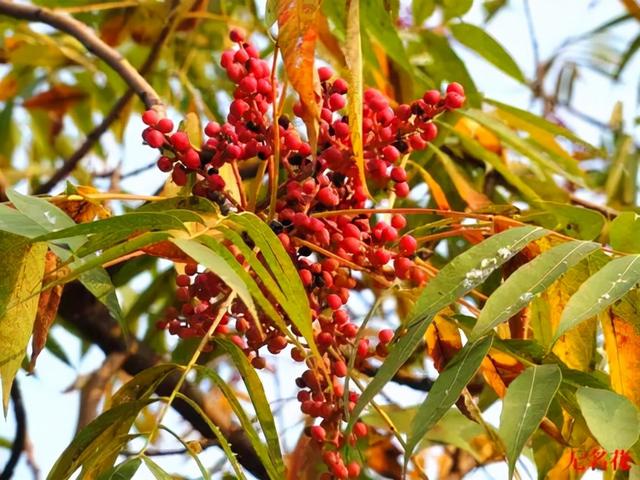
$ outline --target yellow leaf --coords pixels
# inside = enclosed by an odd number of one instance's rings
[[[617,316],[611,308],[604,313],[600,315],[605,341],[605,350],[607,355],[612,386],[613,390],[623,395],[633,402],[636,406],[640,407],[640,334],[632,324]]]
[[[425,340],[429,356],[433,359],[436,370],[441,372],[449,361],[462,347],[461,337],[458,328],[452,323],[444,319],[441,315],[437,315],[429,326],[425,334]]]

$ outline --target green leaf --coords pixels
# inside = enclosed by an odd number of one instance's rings
[[[90,292],[102,303],[106,306],[112,317],[124,328],[127,326],[123,323],[123,314],[116,293],[115,288],[108,273],[104,268],[96,267],[79,275],[79,280],[85,287]]]
[[[352,427],[364,408],[388,382],[408,359],[423,338],[428,326],[438,312],[483,282],[491,273],[528,244],[549,232],[539,227],[525,226],[507,230],[497,234],[457,256],[438,273],[424,288],[406,322],[406,331],[401,334],[375,376],[362,393],[351,414],[348,429]]]
[[[586,387],[580,387],[576,392],[576,399],[589,429],[599,443],[606,451],[611,452],[618,450],[627,450],[635,444],[640,434],[640,414],[631,401],[625,397],[609,390]]]
[[[604,216],[599,212],[589,209],[581,207],[557,202],[545,201],[537,201],[532,203],[535,208],[544,210],[544,212],[530,214],[532,220],[544,227],[555,230],[578,239],[587,240],[592,240],[599,236],[606,222]]]
[[[398,30],[394,24],[390,15],[385,8],[384,3],[378,0],[360,0],[361,20],[362,24],[370,35],[375,38],[391,59],[404,69],[408,74],[413,75],[413,67],[409,61],[405,48],[398,34]]]
[[[484,335],[499,324],[507,320],[530,302],[537,295],[545,290],[562,274],[599,247],[599,244],[591,242],[572,241],[564,243],[544,252],[517,270],[501,285],[494,291],[485,304],[472,331],[470,338],[474,339]]]
[[[187,231],[183,223],[174,216],[163,213],[150,212],[138,213],[134,212],[87,223],[79,224],[75,224],[71,227],[49,233],[36,238],[35,241],[47,241],[72,237],[106,233],[113,234],[117,232],[125,232],[130,235],[138,231],[165,230],[169,230],[173,229]]]
[[[284,478],[285,469],[282,455],[280,447],[279,439],[270,405],[259,377],[242,350],[230,341],[226,339],[216,339],[217,343],[230,355],[234,364],[242,377],[254,408],[259,422],[262,428],[270,455],[278,476],[274,480]]]
[[[144,460],[145,465],[150,472],[152,473],[153,477],[157,480],[172,480],[173,478],[172,476],[163,470],[160,466],[147,456],[143,456],[141,460]]]
[[[48,231],[72,227],[76,224],[66,213],[48,201],[35,197],[24,195],[12,189],[7,189],[6,194],[9,199],[19,211],[40,225]]]
[[[0,204],[0,230],[29,238],[33,238],[48,232],[45,228],[19,211],[4,204]]]
[[[609,230],[609,239],[612,247],[617,250],[629,253],[640,253],[640,215],[634,212],[622,212],[610,223]]]
[[[297,270],[278,238],[268,225],[254,215],[249,213],[229,215],[228,221],[244,228],[251,239],[263,255],[265,263],[284,294],[286,301],[282,306],[293,324],[306,340],[314,355],[320,357],[315,341],[308,297]]]
[[[514,131],[498,120],[476,109],[469,109],[458,112],[461,114],[479,123],[489,129],[500,138],[503,142],[535,163],[544,171],[556,173],[561,175],[581,186],[585,186],[584,176],[584,172],[578,167],[576,162],[570,163],[562,157],[556,156],[551,157],[546,150],[534,146],[521,137]]]
[[[471,9],[474,0],[442,0],[442,4],[444,12],[445,20],[464,15],[466,13]]]
[[[537,428],[545,416],[562,380],[562,375],[558,365],[544,365],[529,367],[511,383],[503,400],[503,405],[500,420],[499,434],[505,444],[509,467],[509,479],[513,476],[515,464],[525,444],[529,438]]]
[[[113,435],[124,425],[131,425],[139,413],[144,407],[158,400],[148,399],[121,404],[106,411],[84,428],[72,441],[57,460],[49,474],[46,480],[65,480],[71,477],[76,470],[82,466],[99,463],[107,457],[112,458],[117,457],[117,453],[131,440],[131,435],[117,436]]]
[[[135,474],[139,468],[142,462],[141,458],[132,458],[114,467],[108,471],[98,477],[98,480],[130,480]]]
[[[267,29],[271,27],[276,22],[277,18],[277,0],[267,0],[265,10],[265,25],[264,25]]]
[[[463,45],[472,50],[499,69],[516,80],[522,83],[526,83],[525,77],[517,64],[505,49],[492,37],[484,30],[474,25],[465,23],[448,24],[454,37]]]
[[[563,312],[553,340],[554,343],[567,331],[586,319],[596,315],[621,298],[640,281],[640,255],[631,255],[612,260],[596,273],[586,280],[569,300]]]
[[[459,397],[461,392],[476,372],[492,345],[493,336],[488,336],[473,342],[468,342],[451,360],[435,381],[425,400],[420,406],[413,420],[413,428],[407,440],[404,461],[406,465],[416,446],[430,429],[437,423],[456,401]]]
[[[483,101],[503,111],[511,114],[515,116],[519,119],[548,132],[554,135],[563,137],[571,141],[582,145],[591,150],[598,150],[596,147],[579,137],[569,130],[562,126],[551,122],[543,118],[528,111],[491,99],[485,98]]]
[[[14,378],[22,363],[31,334],[38,307],[38,295],[44,274],[46,247],[44,243],[29,244],[24,238],[5,233],[0,233],[0,258],[11,259],[0,264],[0,328],[0,377],[2,388],[2,397],[4,413],[6,417],[11,388]]]
[[[185,441],[181,437],[168,427],[165,425],[159,425],[159,429],[165,431],[175,438],[178,442],[182,444],[185,449],[187,453],[194,461],[197,465],[202,475],[201,480],[211,480],[209,472],[204,466],[198,456],[193,452],[191,450]],[[177,392],[176,397],[181,399],[190,404],[191,406],[196,405],[197,409],[195,410],[200,413],[199,407],[190,398],[187,402],[187,397],[179,392]]]
[[[434,13],[436,5],[435,0],[414,0],[412,3],[413,22],[415,26],[422,26],[426,19],[430,17]]]

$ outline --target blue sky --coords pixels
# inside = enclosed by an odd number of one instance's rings
[[[80,342],[57,326],[52,333],[64,346],[71,358],[74,368],[69,368],[46,351],[39,357],[37,375],[30,377],[19,374],[28,415],[28,428],[36,462],[45,475],[73,435],[78,407],[78,392],[63,393],[78,377],[95,369],[102,362],[102,354],[94,349],[80,361]],[[614,0],[587,1],[583,0],[530,0],[541,57],[546,59],[565,38],[585,32],[622,13],[621,3]],[[631,125],[636,115],[638,80],[640,76],[640,62],[636,59],[627,69],[620,83],[614,84],[598,74],[586,73],[576,82],[575,103],[585,114],[607,121],[616,100],[624,102],[627,125]],[[503,44],[530,78],[533,68],[533,54],[521,0],[512,0],[507,7],[492,20],[487,30]],[[519,84],[487,64],[462,46],[458,50],[480,88],[489,97],[535,111],[540,105],[530,105],[530,93]],[[149,150],[141,145],[139,138],[140,122],[132,121],[127,132],[125,144],[122,149],[114,148],[113,162],[123,160],[123,171],[126,172],[148,162],[151,157]],[[287,370],[281,378],[264,378],[273,397],[291,397],[295,393],[286,387],[290,380],[291,371]],[[139,192],[139,185],[145,185],[145,191],[151,191],[163,180],[156,172],[127,180],[123,186]],[[585,122],[563,115],[571,127],[586,139],[595,143],[599,142],[598,131]],[[629,42],[638,31],[636,22],[629,22],[628,26],[617,29],[614,38],[621,47]],[[506,478],[506,466],[498,465],[475,473],[468,478]],[[177,457],[168,460],[167,467],[196,478],[196,470],[191,463],[185,464]],[[6,422],[0,419],[0,438],[13,438],[15,425],[11,414]],[[299,430],[285,421],[287,447],[292,446]],[[464,19],[480,25],[482,15],[478,4]],[[31,479],[31,473],[22,459],[15,478],[20,479]],[[397,392],[409,403],[420,401],[420,397],[406,388]],[[489,421],[496,423],[499,417],[499,409],[495,408],[488,416]],[[205,458],[219,458],[217,450],[212,448],[204,454]],[[8,453],[0,449],[0,466],[4,465]],[[176,426],[177,416],[170,414],[169,422]],[[150,478],[146,472],[135,478]],[[534,468],[529,464],[526,469],[533,473]],[[287,408],[296,408],[294,403],[288,403]]]

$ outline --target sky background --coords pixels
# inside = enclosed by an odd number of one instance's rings
[[[72,361],[72,369],[46,351],[40,355],[36,376],[26,376],[23,371],[18,374],[28,417],[28,434],[33,446],[34,457],[43,478],[74,435],[79,399],[78,391],[64,392],[80,376],[95,370],[103,360],[103,354],[94,346],[82,359],[80,341],[60,328],[54,326],[52,334],[64,347]],[[531,11],[541,58],[548,58],[566,38],[581,34],[623,13],[622,3],[615,0],[531,0]],[[620,82],[615,84],[603,76],[585,71],[576,84],[574,105],[590,116],[607,122],[616,101],[625,102],[624,116],[630,132],[637,113],[638,87],[640,64],[637,57],[627,68]],[[532,77],[534,58],[522,0],[511,0],[508,6],[493,18],[486,28],[512,55],[528,78]],[[455,48],[465,61],[480,90],[490,98],[538,112],[540,105],[530,103],[530,94],[525,88],[461,46]],[[113,147],[112,163],[123,162],[123,173],[148,163],[153,157],[148,148],[140,144],[141,123],[136,119],[131,120],[124,145]],[[263,376],[268,393],[273,398],[292,398],[296,392],[290,387],[292,374],[289,362],[284,362],[281,369],[273,366],[283,374]],[[297,402],[287,402],[279,405],[286,414],[278,416],[286,451],[294,445],[299,433]],[[154,171],[123,181],[123,188],[139,192],[142,185],[145,192],[152,192],[163,180],[163,175]],[[580,135],[593,143],[600,143],[599,131],[590,124],[568,115],[562,115],[563,120]],[[194,478],[199,478],[193,462],[178,456],[162,460],[166,468]],[[621,49],[637,35],[637,22],[628,22],[607,38]],[[502,479],[507,477],[506,465],[498,464],[477,471],[467,477],[473,480],[490,478]],[[407,388],[393,386],[392,396],[413,404],[421,401],[421,396]],[[0,419],[0,438],[11,439],[16,431],[12,412],[6,420]],[[464,19],[479,26],[483,21],[479,1]],[[19,480],[33,478],[23,456],[14,478]],[[210,459],[221,459],[217,449],[212,448],[201,454],[206,465]],[[497,426],[499,418],[499,404],[487,414],[487,420]],[[166,420],[181,432],[187,431],[171,411]],[[521,472],[525,479],[536,471],[532,464],[528,462]],[[7,450],[0,450],[0,466],[4,465],[8,456]],[[152,478],[149,473],[141,469],[136,479]],[[437,478],[433,468],[429,468],[430,478]],[[576,47],[574,54],[579,55],[584,47]],[[296,409],[295,414],[286,415],[288,409]],[[584,478],[601,478],[598,473]],[[150,279],[139,279],[140,286]]]

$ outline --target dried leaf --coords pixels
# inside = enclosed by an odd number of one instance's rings
[[[299,439],[294,450],[287,458],[287,480],[314,480],[320,477],[319,470],[321,469],[322,461],[321,450],[317,448],[317,444],[311,438],[306,435],[302,434]]]
[[[12,98],[17,94],[18,90],[18,81],[16,77],[12,72],[8,72],[0,81],[0,101],[6,101]]]
[[[427,347],[428,354],[433,360],[435,368],[439,373],[443,370],[448,362],[462,347],[461,337],[457,327],[452,323],[447,321],[441,315],[437,315],[425,334],[425,340]]]
[[[370,443],[365,452],[367,466],[383,477],[398,480],[402,479],[402,467],[398,461],[398,459],[402,452],[395,445],[392,440],[393,436],[383,436],[371,435]]]
[[[51,202],[66,213],[77,223],[86,223],[92,221],[97,218],[102,219],[110,217],[111,212],[98,201],[88,197],[89,194],[99,193],[99,191],[93,187],[89,186],[74,186],[75,195],[52,197]]]
[[[481,365],[480,370],[486,381],[496,393],[498,397],[503,398],[510,383],[524,370],[524,366],[513,357],[505,353],[492,349],[489,354],[483,361]]]
[[[31,358],[28,370],[33,371],[38,356],[45,346],[49,330],[56,317],[63,289],[63,285],[57,285],[40,293],[37,312],[33,327],[32,350]],[[50,250],[46,252],[43,284],[55,279],[56,272],[58,267],[58,257]]]
[[[180,263],[193,263],[193,260],[182,252],[179,248],[169,241],[162,241],[142,248],[141,251],[149,255],[163,258]]]
[[[23,106],[28,109],[39,109],[44,110],[58,114],[64,114],[71,106],[87,97],[87,93],[78,88],[62,84],[59,84],[46,91],[27,99],[23,102]]]

